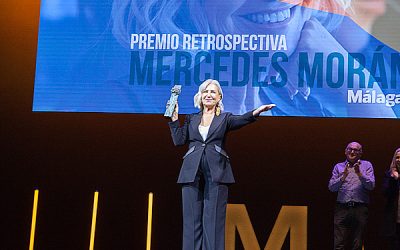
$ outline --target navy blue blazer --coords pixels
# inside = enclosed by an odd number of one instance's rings
[[[183,145],[187,143],[189,144],[189,149],[183,157],[183,162],[178,179],[177,183],[187,183],[194,182],[203,153],[205,156],[209,165],[212,179],[213,182],[224,183],[235,183],[229,157],[224,149],[225,137],[228,131],[240,128],[256,120],[251,111],[242,115],[232,115],[231,113],[227,112],[214,117],[210,126],[206,140],[204,141],[198,129],[200,122],[201,122],[202,112],[195,114],[191,114],[186,116],[183,126],[179,126],[179,121],[169,122],[169,125],[173,141],[176,146]]]

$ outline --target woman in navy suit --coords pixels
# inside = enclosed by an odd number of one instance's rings
[[[176,146],[188,143],[190,148],[185,155],[177,183],[182,183],[183,217],[183,250],[225,250],[225,219],[228,194],[228,184],[235,183],[228,154],[224,151],[225,136],[228,131],[237,129],[255,121],[257,116],[261,113],[270,110],[275,104],[263,105],[256,109],[241,115],[233,115],[227,112],[223,113],[223,106],[222,102],[223,94],[219,81],[208,79],[201,84],[197,93],[194,97],[194,106],[200,109],[200,113],[187,115],[184,123],[181,127],[178,120],[178,106],[177,106],[169,124],[173,141]]]

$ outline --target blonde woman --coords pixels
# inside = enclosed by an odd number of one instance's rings
[[[389,170],[386,172],[383,185],[384,194],[386,199],[386,203],[384,213],[384,234],[387,240],[388,244],[390,250],[396,250],[400,249],[400,222],[399,199],[399,189],[400,181],[399,183],[400,163],[400,148],[395,150]]]
[[[298,65],[300,52],[307,52],[311,56],[321,51],[326,57],[333,52],[343,55],[347,63],[348,53],[346,47],[334,37],[350,6],[351,0],[267,0],[237,0],[233,1],[213,0],[168,1],[162,0],[145,1],[141,0],[114,0],[113,4],[111,24],[112,32],[120,44],[129,49],[131,33],[160,34],[176,34],[180,36],[184,34],[265,34],[276,36],[285,36],[287,50],[283,52],[289,57],[288,62],[282,63],[286,78],[274,71],[269,59],[261,59],[261,68],[254,67],[246,68],[251,63],[244,63],[245,59],[233,62],[233,55],[213,58],[220,51],[201,49],[184,49],[183,38],[179,40],[177,51],[185,51],[187,67],[185,72],[174,69],[179,63],[175,62],[176,56],[165,57],[165,65],[169,65],[169,70],[163,71],[163,79],[184,84],[186,89],[195,91],[204,79],[215,78],[224,86],[225,102],[230,112],[241,113],[254,109],[265,103],[275,103],[279,107],[272,110],[271,115],[284,116],[384,117],[394,117],[394,112],[383,104],[350,104],[341,101],[347,94],[347,66],[343,72],[344,78],[342,87],[326,87],[331,80],[327,78],[328,74],[321,74],[323,89],[308,81],[302,87],[298,82]],[[189,110],[190,102],[183,95],[180,99],[182,109]],[[137,59],[144,60],[147,50],[137,49]],[[239,50],[243,54],[253,57],[253,52],[263,52]],[[332,76],[338,75],[338,68],[334,66]],[[358,77],[354,81],[355,90],[359,86]],[[276,79],[282,80],[282,85],[274,84]],[[269,56],[278,51],[270,49]],[[138,96],[138,103],[146,102],[148,97],[142,102]],[[194,59],[199,53],[205,56]],[[370,73],[365,70],[366,80]],[[237,51],[229,50],[224,52],[232,53]],[[378,86],[377,93],[381,93]]]
[[[233,175],[229,157],[224,148],[226,135],[229,131],[240,128],[255,121],[257,116],[261,113],[272,109],[275,105],[263,105],[256,109],[241,115],[233,115],[228,112],[223,112],[224,107],[222,102],[223,94],[220,84],[217,80],[208,79],[200,85],[197,93],[194,97],[194,106],[200,109],[199,113],[187,115],[184,124],[180,126],[178,118],[178,107],[176,108],[169,124],[173,141],[176,146],[188,144],[189,148],[187,152],[183,157],[183,162],[177,182],[182,185],[183,214],[183,250],[201,249],[214,250],[225,250],[225,217],[228,194],[228,185],[235,182]]]

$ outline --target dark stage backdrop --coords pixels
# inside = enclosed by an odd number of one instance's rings
[[[161,115],[108,114],[84,113],[32,113],[32,102],[39,9],[39,0],[0,1],[1,65],[1,143],[2,147],[0,175],[0,249],[17,250],[28,248],[34,188],[40,189],[35,249],[52,249],[63,250],[88,249],[89,245],[91,213],[94,190],[100,191],[95,249],[145,249],[146,235],[147,194],[154,191],[153,249],[180,249],[181,239],[180,187],[175,183],[185,148],[175,148],[172,144],[166,122]],[[384,200],[380,191],[384,169],[388,168],[394,149],[399,147],[400,121],[391,119],[333,119],[262,117],[255,123],[231,134],[227,142],[227,149],[230,154],[237,182],[230,189],[229,203],[245,204],[261,248],[265,245],[282,205],[308,206],[308,249],[323,250],[332,248],[332,222],[335,194],[328,192],[327,185],[334,163],[344,160],[344,148],[349,141],[359,141],[364,147],[364,158],[374,163],[377,182],[376,190],[372,194],[366,249],[385,249],[379,235]],[[242,248],[237,237],[238,249]],[[289,249],[287,242],[284,249]]]

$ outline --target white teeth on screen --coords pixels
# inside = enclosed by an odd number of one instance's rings
[[[279,20],[277,18],[277,14],[275,13],[271,13],[270,16],[270,21],[268,22],[275,23]]]
[[[270,13],[264,13],[250,14],[246,16],[245,17],[249,20],[256,23],[260,24],[269,23],[273,23],[280,22],[284,21],[290,17],[291,15],[290,9],[286,9],[286,10]]]

